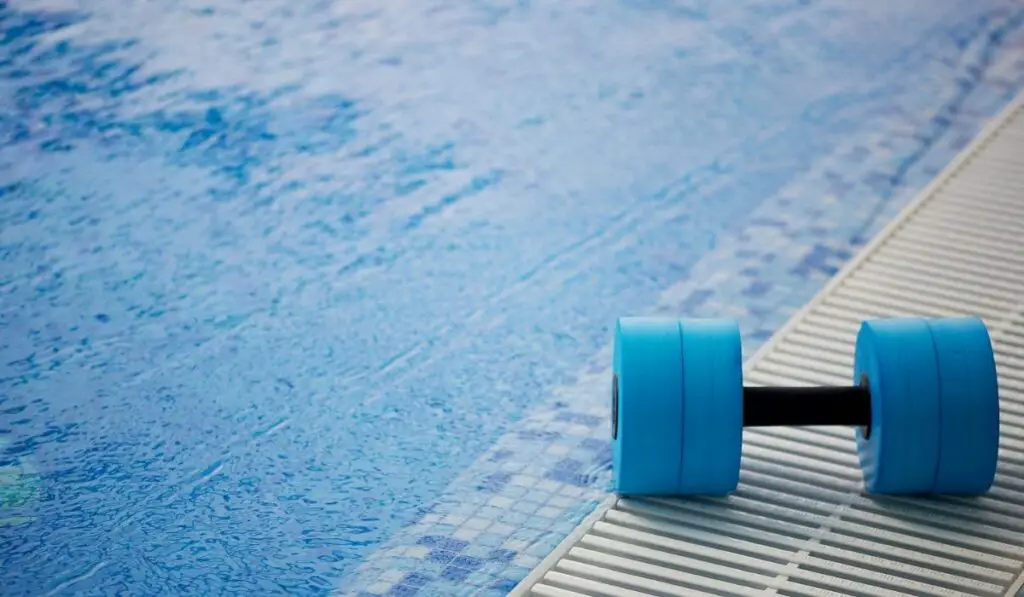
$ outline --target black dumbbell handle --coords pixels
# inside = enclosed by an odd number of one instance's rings
[[[743,427],[790,426],[844,426],[863,427],[866,437],[871,433],[871,395],[866,381],[858,386],[822,387],[743,387]],[[619,386],[617,375],[612,376],[612,440],[616,439],[618,430]]]
[[[850,426],[870,428],[871,420],[871,397],[868,388],[863,386],[827,387],[743,387],[743,427],[790,426]]]

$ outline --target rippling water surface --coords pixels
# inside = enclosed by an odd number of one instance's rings
[[[325,594],[392,533],[413,520],[459,473],[555,386],[566,382],[607,344],[613,318],[646,310],[724,238],[741,234],[752,210],[851,136],[900,133],[926,146],[954,118],[958,100],[1011,44],[1024,6],[1014,1],[955,2],[492,0],[80,2],[0,1],[0,527],[3,595]],[[901,169],[873,195],[855,199],[879,203],[861,226],[873,231]],[[926,119],[902,109],[911,95]],[[1012,96],[1014,80],[992,92]]]

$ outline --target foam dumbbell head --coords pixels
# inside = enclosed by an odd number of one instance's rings
[[[877,494],[980,493],[988,489],[994,478],[998,446],[998,393],[994,360],[988,334],[980,320],[969,318],[934,320],[907,318],[863,322],[857,337],[853,383],[867,383],[870,389],[872,414],[870,427],[856,430],[857,444],[866,491]]]
[[[866,490],[870,493],[923,493],[931,491],[938,463],[940,415],[939,405],[938,366],[927,321],[917,319],[891,319],[863,322],[857,337],[855,353],[854,384],[868,383],[871,397],[871,426],[857,430],[857,445]]]
[[[941,418],[940,431],[940,456],[933,492],[947,494],[978,494],[986,492],[994,481],[998,460],[999,429],[1000,425],[998,379],[991,339],[983,322],[975,318],[951,318],[929,322],[938,361]]]
[[[615,490],[623,495],[725,494],[735,489],[738,482],[742,441],[743,403],[741,341],[736,322],[721,320],[685,320],[650,318],[622,318],[617,323],[615,331],[612,400],[612,432]]]

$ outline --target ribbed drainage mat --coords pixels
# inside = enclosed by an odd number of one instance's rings
[[[852,430],[830,428],[776,428],[745,431],[741,487],[727,499],[623,499],[611,497],[511,594],[553,597],[603,596],[612,597],[699,595],[849,595],[864,596],[1013,595],[1020,589],[1024,550],[1024,191],[1024,104],[1018,99],[868,247],[746,364],[747,385],[850,384],[855,334],[863,318],[907,315],[942,316],[973,313],[986,319],[996,348],[1002,407],[1000,464],[995,485],[988,495],[974,499],[871,498],[863,494]]]

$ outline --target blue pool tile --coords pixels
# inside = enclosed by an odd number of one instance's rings
[[[591,427],[596,427],[602,424],[603,420],[599,417],[593,415],[570,412],[560,412],[555,418],[556,421],[569,422],[575,423]]]
[[[509,579],[513,579],[517,582],[521,581],[524,578],[531,572],[532,568],[528,568],[521,566],[513,565],[506,568],[505,577]]]
[[[480,559],[468,556],[460,555],[451,561],[449,565],[452,566],[462,568],[469,570],[475,570],[481,567],[483,563]]]
[[[553,441],[560,438],[562,434],[550,431],[527,430],[517,431],[517,435],[522,439],[526,439],[540,441]]]
[[[502,496],[515,500],[522,498],[526,493],[526,489],[522,487],[510,485],[502,492]]]
[[[580,470],[583,466],[583,462],[573,459],[562,459],[553,465],[551,472],[575,472]]]
[[[516,512],[529,515],[535,513],[541,506],[542,503],[528,500],[522,499],[517,501],[513,504],[512,509]]]
[[[506,578],[503,578],[498,580],[491,584],[489,588],[507,593],[511,591],[517,585],[519,581]]]
[[[469,544],[466,541],[454,539],[445,536],[430,535],[420,538],[416,544],[427,546],[439,550],[454,552],[460,552]]]
[[[428,583],[432,580],[432,577],[416,572],[406,574],[398,584],[411,587],[420,587]]]
[[[446,567],[440,576],[445,580],[455,582],[460,582],[465,580],[470,575],[472,571],[470,570],[453,566]]]
[[[593,462],[611,463],[612,459],[612,448],[610,444],[606,443],[602,448],[595,453],[593,460]]]
[[[508,450],[498,450],[491,455],[489,459],[490,462],[501,462],[507,460],[516,454],[512,451]]]
[[[743,290],[743,295],[750,297],[757,297],[765,295],[772,288],[771,284],[761,280],[753,280],[747,288]]]
[[[564,483],[580,487],[586,487],[590,485],[591,480],[588,476],[583,474],[558,469],[548,472],[545,476],[545,478]]]
[[[476,540],[463,552],[463,555],[479,559],[483,562],[490,561],[490,555],[495,548],[481,545]]]
[[[493,561],[488,561],[475,573],[484,575],[489,579],[494,579],[506,575],[506,572],[509,566],[509,563]],[[486,583],[474,585],[477,586],[484,586]]]
[[[511,474],[503,472],[497,472],[489,475],[477,486],[478,490],[490,493],[499,493],[508,483],[511,478]]]
[[[513,511],[506,511],[497,519],[501,522],[515,526],[521,525],[530,519],[530,515]]]
[[[494,549],[489,555],[487,559],[504,562],[510,562],[516,557],[516,552],[508,549]]]
[[[476,517],[491,521],[496,520],[505,509],[490,505],[486,505],[479,508],[476,512]]]
[[[486,546],[497,546],[502,544],[505,539],[504,535],[493,533],[483,533],[476,539],[476,543]]]
[[[427,561],[443,564],[447,564],[456,558],[457,554],[455,552],[440,550],[431,550],[428,554],[426,558]]]
[[[551,522],[549,518],[538,516],[533,516],[524,522],[523,526],[528,529],[541,531],[550,528]]]

